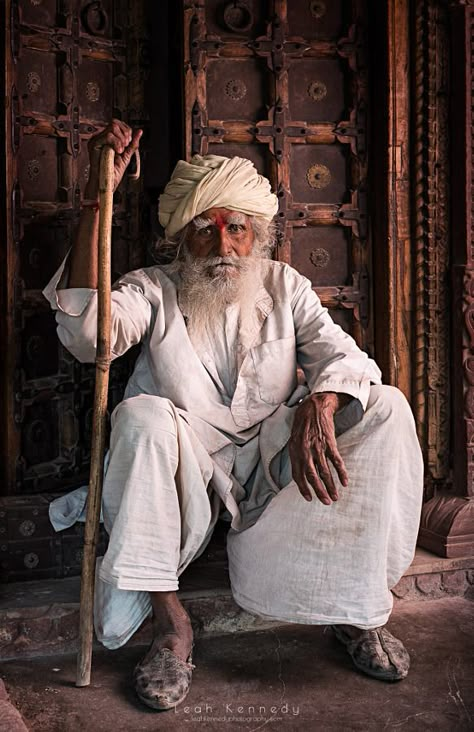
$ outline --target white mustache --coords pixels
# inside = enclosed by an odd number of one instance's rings
[[[213,257],[205,260],[205,265],[206,269],[210,269],[222,265],[226,265],[235,267],[241,269],[245,266],[245,262],[242,262],[239,258],[235,257]]]
[[[197,269],[208,276],[217,276],[224,273],[231,268],[235,270],[239,275],[243,273],[247,270],[248,264],[245,260],[245,258],[231,257],[215,257],[204,260],[202,264],[201,263],[197,264]]]

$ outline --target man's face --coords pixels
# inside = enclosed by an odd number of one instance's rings
[[[261,284],[261,269],[258,262],[263,258],[264,232],[260,231],[260,235],[255,235],[252,218],[242,213],[223,208],[213,207],[194,218],[186,228],[181,259],[176,260],[180,277],[180,306],[186,314],[188,331],[194,344],[200,343],[206,329],[215,327],[221,314],[229,305],[239,303],[242,332],[250,332],[253,313],[251,306],[255,299],[255,295]]]
[[[219,273],[233,275],[235,268],[229,260],[249,256],[252,252],[254,241],[254,233],[247,215],[224,208],[212,208],[195,218],[191,224],[186,243],[188,250],[193,257],[200,258],[224,258],[224,262],[213,265],[214,275],[219,268]]]

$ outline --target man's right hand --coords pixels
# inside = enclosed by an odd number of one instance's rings
[[[84,199],[92,201],[98,201],[99,195],[99,181],[101,149],[105,145],[109,145],[115,150],[115,173],[114,190],[117,188],[135,152],[138,148],[142,130],[133,131],[128,125],[119,120],[113,120],[103,130],[90,138],[88,145],[90,165],[89,180],[84,191]],[[69,276],[67,287],[72,288],[83,288],[98,289],[98,260],[97,256],[99,213],[95,207],[89,206],[83,208],[70,258]]]
[[[93,200],[98,197],[99,189],[99,175],[101,148],[105,145],[109,145],[115,150],[115,175],[114,190],[116,190],[122,179],[126,169],[139,145],[139,141],[143,133],[142,129],[134,130],[121,120],[113,119],[104,129],[90,138],[88,145],[90,168],[89,180],[85,190],[85,198]]]

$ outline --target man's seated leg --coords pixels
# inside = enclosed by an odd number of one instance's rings
[[[382,640],[376,630],[388,622],[393,602],[390,588],[396,584],[409,565],[414,554],[421,506],[423,465],[413,418],[407,402],[400,390],[387,386],[373,386],[364,418],[338,438],[338,447],[350,477],[346,489],[339,485],[339,500],[326,507],[315,498],[308,504],[292,481],[275,496],[254,525],[242,532],[231,531],[228,538],[229,569],[234,597],[243,608],[264,617],[293,622],[340,626],[348,634],[339,633],[353,659],[370,652],[371,658],[363,670],[379,678],[394,665],[385,650],[399,656],[398,678],[405,676],[409,662],[401,643],[389,641],[385,631]],[[362,643],[356,654],[350,644],[358,635]]]
[[[184,700],[190,689],[193,667],[192,662],[193,632],[189,617],[175,592],[152,592],[150,596],[153,609],[153,627],[154,639],[150,648],[144,658],[137,666],[134,673],[135,689],[140,699],[150,707],[160,710],[171,709]]]
[[[135,671],[135,687],[140,699],[153,708],[164,709],[174,706],[184,699],[190,687],[192,668],[190,657],[192,646],[192,629],[188,616],[176,595],[179,574],[198,552],[213,520],[206,485],[212,473],[212,460],[207,456],[193,450],[193,437],[168,400],[157,397],[143,395],[123,401],[113,414],[110,459],[104,485],[104,519],[110,535],[109,546],[99,572],[100,580],[120,590],[148,593],[154,616],[153,624],[154,640],[147,654]],[[109,608],[103,614],[109,618],[107,632],[113,634],[114,612]],[[120,593],[115,592],[114,597],[118,605]],[[181,480],[185,471],[187,480]]]
[[[335,637],[346,649],[351,657],[354,664],[360,671],[381,680],[388,681],[396,681],[401,680],[407,676],[410,665],[410,657],[402,641],[391,634],[384,625],[367,631],[353,626],[340,624],[332,627]],[[400,392],[391,388],[387,389],[383,387],[378,391],[378,400],[383,403],[399,399]]]

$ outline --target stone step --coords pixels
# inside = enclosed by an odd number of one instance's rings
[[[77,650],[78,638],[80,577],[14,583],[4,586],[0,603],[0,660],[73,652]],[[282,624],[255,617],[239,608],[232,599],[225,556],[221,551],[215,551],[196,562],[182,575],[180,597],[191,618],[197,636],[215,635],[272,628]],[[396,601],[422,599],[426,600],[452,596],[465,596],[474,598],[474,557],[447,559],[437,557],[422,549],[418,549],[413,563],[393,591]],[[151,640],[150,622],[146,622],[129,644],[145,644]]]

